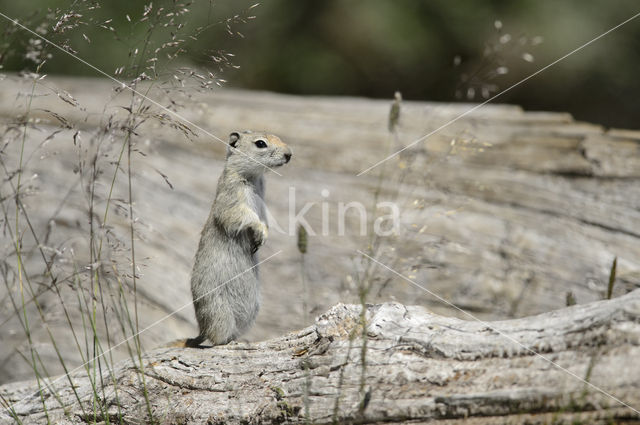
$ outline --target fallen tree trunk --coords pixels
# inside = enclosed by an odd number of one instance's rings
[[[366,306],[367,330],[363,338],[360,306],[338,304],[317,319],[314,326],[262,343],[238,343],[207,349],[158,349],[142,356],[143,369],[131,360],[119,363],[111,374],[103,373],[95,394],[89,379],[83,374],[73,374],[76,395],[65,379],[54,380],[57,396],[44,391],[41,397],[34,383],[8,384],[0,388],[0,393],[23,423],[41,423],[49,420],[55,423],[80,423],[105,420],[100,414],[106,412],[111,422],[138,423],[150,421],[149,414],[160,423],[260,423],[299,422],[326,423],[350,421],[360,423],[423,422],[448,424],[466,420],[473,424],[613,423],[640,423],[640,306],[640,289],[618,298],[586,304],[515,320],[486,322],[438,316],[421,307],[408,307],[395,303]],[[15,421],[4,411],[2,423]]]
[[[640,131],[609,129],[573,120],[567,113],[527,112],[517,106],[488,104],[461,118],[474,105],[403,101],[396,142],[408,146],[446,123],[451,124],[381,166],[357,178],[357,174],[384,158],[389,143],[388,120],[390,101],[336,97],[307,97],[233,90],[220,90],[181,99],[158,92],[150,97],[162,104],[184,103],[179,114],[224,140],[231,130],[264,129],[281,136],[295,151],[290,165],[267,177],[267,204],[274,218],[262,258],[283,251],[261,266],[262,306],[255,326],[242,338],[253,342],[275,337],[311,324],[307,317],[321,313],[337,303],[358,303],[357,265],[371,238],[361,236],[361,227],[387,211],[371,209],[382,170],[387,169],[378,200],[396,202],[400,210],[400,232],[382,240],[380,261],[420,282],[429,282],[429,289],[488,321],[528,316],[563,307],[568,294],[580,304],[604,298],[613,259],[618,258],[614,297],[640,288]],[[204,133],[190,143],[181,132],[151,119],[140,128],[131,173],[117,167],[122,137],[102,145],[93,208],[88,203],[91,177],[78,171],[92,162],[106,121],[124,119],[130,93],[117,92],[107,79],[47,77],[36,89],[30,114],[34,127],[23,133],[24,114],[33,84],[30,79],[7,77],[0,93],[0,133],[17,138],[2,148],[0,159],[7,168],[0,190],[9,219],[0,238],[0,256],[8,273],[0,287],[0,384],[34,378],[30,347],[35,347],[45,375],[58,375],[84,361],[82,351],[91,351],[90,343],[78,349],[73,333],[82,341],[92,341],[96,332],[103,346],[115,345],[131,334],[120,329],[117,311],[134,310],[130,266],[129,177],[133,192],[136,266],[141,270],[136,282],[140,328],[145,328],[171,313],[161,327],[151,327],[140,336],[142,347],[151,348],[198,332],[192,307],[176,310],[190,302],[189,277],[200,232],[207,218],[227,147]],[[424,306],[447,317],[459,313],[382,269],[375,277],[369,303],[393,301]],[[16,234],[22,235],[23,269],[37,293],[38,306],[27,297],[26,314],[19,307],[22,302],[13,237],[8,229],[15,226],[14,183],[19,169],[24,177],[23,212]],[[99,225],[98,239],[108,241],[101,254],[106,310],[99,302],[95,315],[82,304],[92,298],[91,219]],[[310,203],[314,206],[303,216],[317,235],[309,237],[309,251],[304,259],[310,294],[303,291],[293,217]],[[345,215],[345,235],[340,234],[339,204],[359,203],[367,209],[365,219],[353,207]],[[82,107],[70,105],[51,91],[52,86],[59,93],[70,93]],[[128,290],[128,307],[119,304],[119,278]],[[114,362],[128,357],[128,346],[122,345],[112,352]],[[30,328],[28,339],[20,319],[26,315]],[[329,217],[328,234],[324,234],[324,217]],[[91,326],[92,317],[101,317],[108,317]],[[20,165],[24,134],[25,162]]]

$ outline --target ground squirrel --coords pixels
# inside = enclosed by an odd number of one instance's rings
[[[207,339],[215,345],[225,344],[241,335],[253,324],[259,309],[259,282],[257,264],[257,250],[265,243],[268,231],[264,200],[264,173],[266,169],[281,166],[288,162],[292,154],[290,148],[276,136],[264,133],[246,131],[231,133],[224,170],[218,182],[216,195],[208,218],[202,231],[191,278],[191,287],[197,321],[199,326],[199,335],[195,338],[186,340],[185,346],[198,346]]]

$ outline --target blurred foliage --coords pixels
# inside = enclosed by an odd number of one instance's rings
[[[544,2],[532,0],[509,1],[381,0],[329,0],[317,1],[269,0],[250,10],[255,1],[235,0],[200,0],[190,4],[185,33],[207,25],[207,30],[194,39],[188,39],[181,59],[185,65],[223,71],[231,86],[310,95],[348,95],[391,98],[397,89],[409,100],[464,101],[481,101],[529,75],[640,11],[640,4],[633,0]],[[495,102],[520,104],[527,109],[569,111],[580,119],[617,127],[640,128],[635,116],[639,106],[640,86],[635,72],[640,62],[640,17],[510,91]],[[55,42],[67,42],[84,59],[111,74],[127,63],[133,41],[144,39],[148,27],[139,20],[149,2],[102,0],[88,3],[75,1],[73,8],[83,15],[81,26],[69,34],[56,34]],[[69,10],[71,2],[36,0],[21,2],[0,0],[0,11],[35,27],[50,9]],[[46,73],[97,75],[94,71],[58,51],[43,68]],[[8,32],[11,24],[4,20],[3,53],[9,44],[17,52],[32,37],[23,31]],[[20,54],[3,58],[4,70],[19,71],[30,65]],[[95,24],[108,19],[115,33]],[[172,2],[156,0],[152,5],[156,9]],[[98,9],[85,10],[88,4],[100,4]]]

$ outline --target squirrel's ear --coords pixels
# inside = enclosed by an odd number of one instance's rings
[[[229,137],[229,144],[230,146],[235,148],[237,143],[240,138],[240,137],[239,133],[235,132],[232,132]]]

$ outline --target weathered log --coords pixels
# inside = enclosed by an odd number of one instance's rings
[[[113,423],[143,423],[152,419],[162,423],[367,423],[394,423],[398,422],[450,424],[460,422],[478,424],[640,423],[640,289],[619,298],[575,306],[535,316],[505,321],[485,322],[438,316],[421,307],[390,303],[366,306],[366,346],[363,351],[360,306],[339,304],[317,318],[315,325],[282,337],[259,343],[237,343],[205,349],[160,349],[144,354],[141,368],[136,361],[123,361],[116,366],[112,376],[103,372],[104,387],[99,391],[95,407],[92,387],[87,377],[80,373],[72,374],[78,397],[64,379],[53,380],[57,398],[45,391],[43,395],[49,420],[63,424],[79,424],[94,421],[94,407],[99,414],[104,408]],[[0,386],[0,395],[13,404],[13,411],[25,423],[42,423],[47,421],[36,385],[32,382]],[[149,406],[142,389],[141,370],[144,374]],[[13,421],[4,411],[3,422]],[[79,407],[78,398],[84,403],[84,410]]]
[[[603,298],[613,257],[619,257],[614,297],[640,287],[640,131],[607,130],[595,125],[577,122],[564,113],[525,112],[517,106],[487,105],[408,149],[409,154],[386,163],[387,176],[407,173],[401,186],[394,177],[384,181],[379,200],[396,200],[402,209],[402,232],[383,241],[380,260],[486,321],[531,315],[563,307],[567,291],[581,304]],[[246,337],[249,342],[272,338],[294,330],[304,320],[340,302],[358,302],[354,263],[361,258],[356,249],[366,249],[368,238],[359,237],[357,217],[350,217],[346,236],[336,235],[335,203],[357,201],[370,206],[380,167],[357,178],[356,174],[383,158],[390,138],[387,130],[388,100],[289,96],[233,90],[223,90],[190,98],[178,112],[191,121],[222,138],[232,130],[246,128],[265,129],[280,135],[294,148],[294,158],[281,177],[268,175],[267,204],[286,232],[272,231],[261,258],[283,251],[262,266],[263,305],[255,327]],[[41,244],[37,243],[21,218],[25,271],[38,290],[42,317],[32,302],[24,308],[29,318],[31,345],[21,326],[19,280],[9,274],[0,288],[0,383],[33,378],[31,347],[38,355],[38,372],[59,375],[64,369],[49,336],[50,331],[69,370],[78,367],[91,349],[94,329],[83,321],[89,313],[80,309],[75,281],[64,281],[78,270],[89,280],[87,183],[77,173],[78,161],[91,159],[91,137],[99,132],[100,122],[111,113],[121,114],[128,99],[123,91],[116,95],[106,80],[46,77],[45,84],[69,91],[83,108],[70,106],[46,88],[38,86],[29,116],[38,121],[27,128],[22,201]],[[202,132],[194,143],[167,127],[151,122],[140,128],[136,143],[132,169],[140,328],[144,329],[190,302],[189,274],[199,232],[207,216],[226,147]],[[409,144],[468,110],[472,105],[403,102],[397,143]],[[420,305],[447,317],[461,313],[379,267],[368,302],[379,303],[391,300]],[[130,275],[129,227],[126,172],[122,169],[115,180],[113,205],[105,229],[120,245],[103,256]],[[306,218],[319,235],[310,237],[305,270],[310,289],[307,303],[314,313],[302,312],[303,296],[295,237],[287,226],[290,186],[295,186],[297,207],[316,201]],[[196,335],[192,307],[187,307],[140,335],[145,350],[174,339]],[[20,128],[31,83],[6,79],[0,91],[2,130]],[[120,140],[105,145],[94,215],[102,219]],[[17,170],[21,143],[5,145],[0,156],[9,169],[0,187],[0,197],[10,211],[14,204],[8,177]],[[104,350],[126,337],[114,324],[113,315],[95,328]],[[584,342],[581,352],[563,351],[558,357],[568,367],[574,359],[577,376],[586,376],[585,359],[594,355]],[[51,267],[61,280],[53,286],[37,247],[59,254]],[[320,233],[322,222],[320,201],[331,203],[332,229],[326,237]],[[1,254],[15,269],[14,239],[2,232]],[[355,374],[343,405],[351,415],[359,401]],[[206,357],[218,353],[230,363],[243,345],[203,352]],[[610,375],[612,391],[627,401],[624,385],[618,394],[617,380],[634,375],[626,371]],[[560,412],[541,418],[570,417],[571,401],[557,397]],[[329,369],[344,362],[346,339],[330,348],[338,351]],[[79,351],[61,307],[63,299],[82,345]],[[482,367],[494,357],[456,364],[456,371]],[[624,359],[619,367],[632,368],[631,356],[613,357],[602,344],[603,358]],[[390,395],[372,390],[369,408]],[[112,351],[115,360],[129,357],[125,344]],[[66,130],[49,110],[72,123],[74,130]],[[427,377],[438,370],[437,359],[430,359]],[[526,355],[507,361],[541,361]],[[169,98],[154,95],[154,99],[169,105]],[[82,286],[90,300],[92,284]],[[350,320],[355,321],[357,310],[349,309]],[[448,386],[452,398],[460,387]],[[327,378],[318,375],[313,388]],[[75,128],[82,130],[76,145]],[[607,386],[604,374],[597,381]],[[299,394],[286,386],[286,394]],[[102,317],[101,304],[94,316]],[[357,362],[356,347],[350,357]],[[485,381],[485,392],[494,389]],[[296,333],[291,338],[308,338]]]

